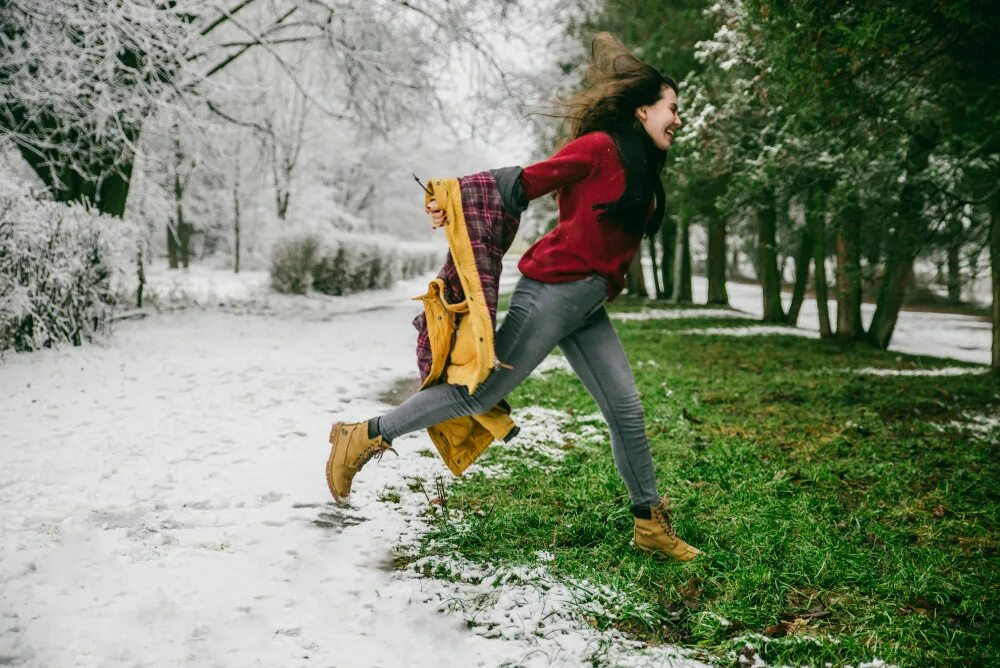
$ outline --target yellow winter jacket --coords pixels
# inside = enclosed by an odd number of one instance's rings
[[[470,394],[499,364],[495,357],[493,324],[483,291],[463,211],[460,186],[458,179],[432,179],[425,200],[435,199],[446,213],[448,222],[445,229],[452,258],[458,273],[465,298],[461,303],[449,304],[444,295],[444,281],[437,277],[430,283],[426,294],[412,298],[423,302],[432,354],[431,369],[420,389],[442,382],[466,386]],[[453,418],[427,428],[428,433],[447,466],[455,475],[459,475],[480,456],[494,439],[501,439],[511,433],[516,425],[509,416],[509,408],[504,402],[481,415]]]

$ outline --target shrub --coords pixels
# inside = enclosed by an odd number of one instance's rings
[[[343,295],[349,274],[348,258],[346,250],[339,245],[335,252],[320,257],[313,268],[313,286],[316,291],[331,295]]]
[[[442,262],[441,251],[429,247],[404,245],[387,237],[373,239],[347,235],[323,237],[316,233],[308,232],[287,237],[276,244],[273,252],[270,271],[273,289],[281,293],[304,294],[310,290],[330,295],[345,295],[363,291],[390,287],[396,280],[408,278],[431,271]]]
[[[125,253],[129,241],[128,226],[120,220],[94,212],[83,206],[36,199],[26,190],[12,184],[5,184],[0,190],[0,350],[30,351],[54,346],[63,341],[76,345],[108,330],[116,298],[110,281]]]
[[[320,240],[311,234],[297,238],[285,239],[278,242],[273,250],[270,274],[273,287],[276,291],[291,294],[305,294],[314,284],[313,271],[320,257]]]

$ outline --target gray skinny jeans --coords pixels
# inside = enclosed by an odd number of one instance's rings
[[[513,369],[497,368],[470,394],[464,386],[442,383],[421,390],[378,420],[379,432],[388,440],[456,417],[480,414],[496,405],[530,374],[557,345],[598,405],[610,429],[612,454],[617,468],[625,483],[633,506],[653,506],[659,503],[653,464],[645,431],[643,408],[631,369],[619,338],[604,307],[608,284],[603,277],[594,275],[585,279],[563,283],[543,283],[524,277],[520,279],[512,296],[508,313],[495,337],[496,357]]]

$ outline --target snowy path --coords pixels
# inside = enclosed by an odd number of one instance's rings
[[[329,504],[323,472],[328,431],[333,418],[364,419],[384,407],[371,398],[414,369],[411,305],[398,297],[417,293],[412,282],[397,289],[393,308],[297,319],[191,312],[121,324],[109,345],[9,356],[0,369],[0,663],[52,667],[173,665],[214,666],[476,666],[518,659],[524,650],[470,634],[459,618],[442,615],[431,605],[408,602],[406,583],[393,582],[391,597],[379,595],[392,581],[391,548],[408,529],[402,515],[375,500],[379,492],[412,474],[430,477],[447,471],[438,461],[414,453],[429,443],[423,433],[397,445],[404,456],[373,465],[356,485],[355,510],[342,513]]]
[[[379,408],[369,397],[398,378],[400,369],[412,369],[412,335],[398,309],[298,322],[210,313],[165,317],[120,327],[112,345],[15,357],[0,367],[0,472],[0,504],[3,508],[0,661],[54,666],[165,665],[417,665],[473,666],[496,653],[484,640],[460,628],[459,621],[376,593],[390,581],[389,549],[401,528],[390,513],[340,513],[330,507],[322,471],[330,422],[337,415],[362,419]],[[366,476],[359,505],[371,505],[373,494],[414,460],[414,443],[404,443],[408,456]]]

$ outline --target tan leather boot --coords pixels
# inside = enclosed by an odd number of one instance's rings
[[[650,506],[651,519],[634,518],[634,529],[633,544],[643,551],[656,553],[682,561],[689,561],[703,553],[678,537],[672,525],[667,500],[663,498],[658,506]]]
[[[368,439],[367,422],[353,423],[344,423],[338,422],[333,425],[330,435],[331,451],[326,467],[326,476],[329,489],[337,503],[345,503],[350,493],[353,478],[371,458],[377,456],[379,461],[387,450],[399,455],[380,435],[372,439]]]

